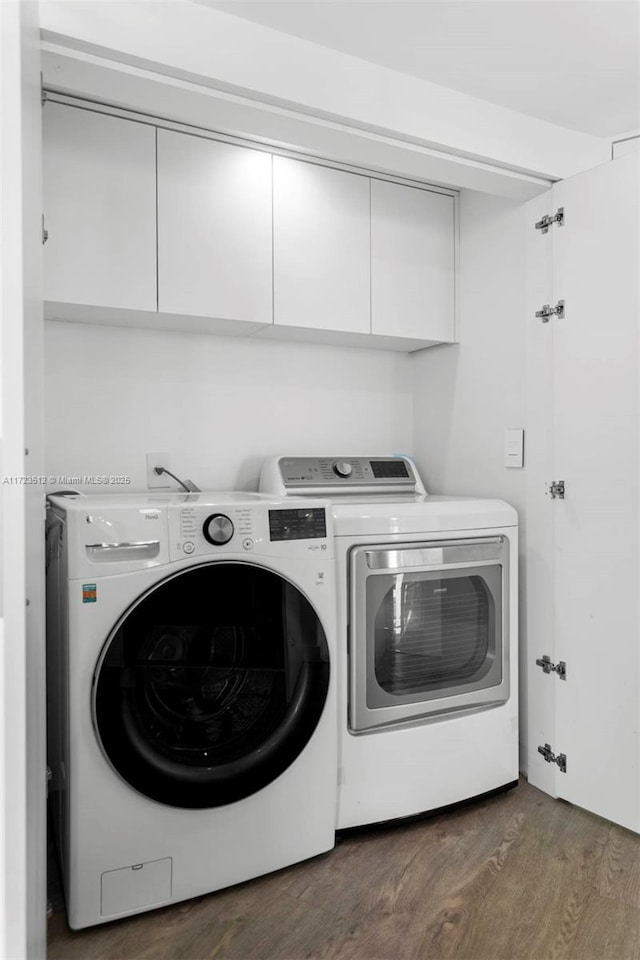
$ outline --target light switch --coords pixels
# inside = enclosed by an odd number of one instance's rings
[[[506,468],[522,468],[524,464],[524,429],[507,428],[505,431],[504,463]]]

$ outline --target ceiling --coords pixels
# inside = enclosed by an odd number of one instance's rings
[[[422,79],[427,80],[566,127],[604,137],[614,137],[640,128],[639,4],[633,0],[412,0],[245,0],[199,0],[210,7]]]

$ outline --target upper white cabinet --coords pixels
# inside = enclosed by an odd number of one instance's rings
[[[153,126],[47,101],[44,108],[44,211],[48,240],[44,249],[44,298],[49,301],[148,311],[156,311],[156,211],[155,174],[156,132]]]
[[[293,339],[410,351],[454,339],[454,197],[255,149],[50,100],[44,108],[45,225],[49,235],[45,248],[45,316],[59,319]]]
[[[371,182],[371,298],[372,334],[438,341],[454,340],[455,238],[453,197],[373,178]]]
[[[266,324],[272,322],[272,219],[271,154],[162,129],[158,129],[158,308],[161,312]]]
[[[368,178],[302,161],[273,156],[274,255],[274,325],[370,334],[369,183]]]

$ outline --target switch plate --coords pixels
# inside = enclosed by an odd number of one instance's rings
[[[160,465],[170,470],[170,458],[168,453],[146,453],[147,473],[147,487],[150,489],[171,489],[173,485],[171,478],[164,474],[159,475],[154,473],[154,466]]]
[[[505,431],[504,464],[506,468],[522,468],[524,465],[524,429],[508,428]]]

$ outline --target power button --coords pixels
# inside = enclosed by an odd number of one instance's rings
[[[190,541],[184,541],[182,548],[184,553],[188,555],[192,554],[195,550],[195,544]]]
[[[242,545],[245,550],[249,550],[253,549],[254,543],[254,541],[250,538],[245,538],[242,543]]]

